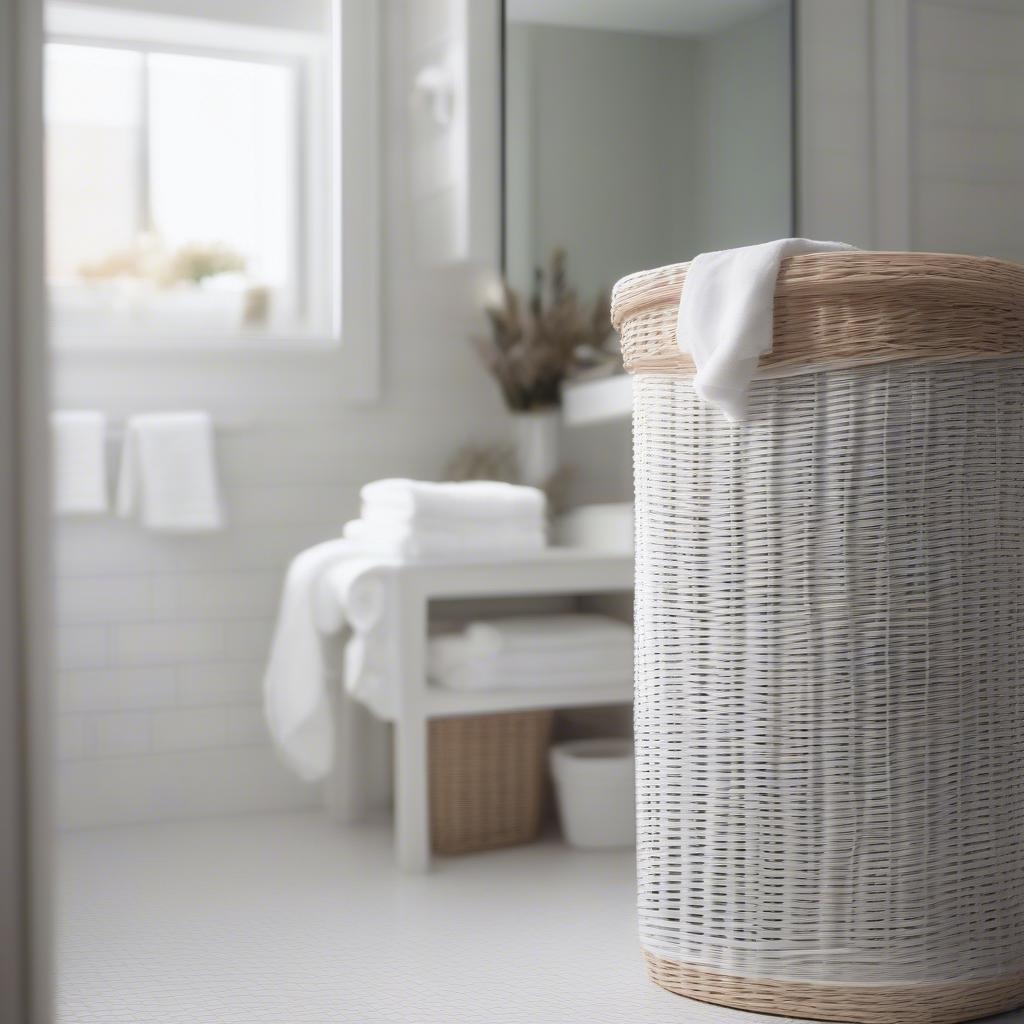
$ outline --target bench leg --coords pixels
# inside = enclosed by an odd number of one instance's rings
[[[421,717],[403,719],[396,723],[395,740],[395,830],[396,858],[402,870],[413,873],[428,871],[430,859],[427,720]]]
[[[393,605],[399,610],[398,627],[392,636],[400,646],[399,653],[401,695],[394,737],[395,844],[397,861],[402,870],[415,873],[428,871],[430,862],[428,751],[428,724],[424,707],[426,696],[426,650],[427,610],[426,601],[406,586]]]

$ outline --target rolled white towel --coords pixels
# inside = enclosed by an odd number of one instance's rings
[[[544,520],[547,506],[545,494],[536,488],[495,481],[472,481],[439,483],[396,478],[379,480],[365,485],[361,490],[364,519],[380,513],[387,513],[410,523],[445,523],[453,519],[479,519]]]
[[[364,633],[374,628],[380,621],[384,613],[386,600],[386,587],[380,558],[360,557],[357,546],[347,541],[350,557],[337,562],[324,572],[320,578],[314,596],[314,614],[316,623],[321,632],[329,635],[337,632],[346,624],[356,631]]]

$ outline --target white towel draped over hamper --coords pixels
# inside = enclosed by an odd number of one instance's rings
[[[851,251],[797,256],[782,261],[774,301],[774,338],[748,389],[744,422],[734,425],[694,393],[694,364],[675,339],[686,264],[636,274],[617,283],[612,302],[627,367],[635,376],[636,584],[636,702],[639,918],[642,943],[653,980],[674,992],[746,1009],[832,1020],[954,1022],[1008,1010],[1024,1003],[1024,696],[1024,267],[984,258]]]

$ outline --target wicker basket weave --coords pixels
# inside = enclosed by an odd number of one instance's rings
[[[549,711],[518,712],[434,719],[429,724],[429,786],[431,839],[434,852],[441,854],[460,854],[529,842],[537,837],[541,825],[546,787],[546,768],[553,714]]]
[[[776,293],[774,343],[751,389],[749,419],[738,428],[695,398],[674,334],[685,265],[635,275],[618,283],[612,310],[635,383],[638,870],[641,937],[651,976],[661,986],[695,998],[751,1010],[832,1020],[954,1022],[1008,1010],[1024,1003],[1024,462],[1024,268],[992,260],[913,254],[841,253],[785,260]]]

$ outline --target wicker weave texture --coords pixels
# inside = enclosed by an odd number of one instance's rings
[[[432,849],[439,854],[460,854],[533,841],[540,830],[546,787],[546,769],[553,715],[551,711],[528,711],[446,718],[431,720],[429,728],[429,788]]]
[[[1024,354],[1024,266],[982,257],[897,253],[845,252],[796,256],[783,261],[775,291],[773,351],[762,358],[757,376],[767,378],[908,359],[955,361]],[[673,372],[693,376],[693,363],[676,343],[676,322],[687,263],[635,274],[618,281],[613,293],[612,317],[620,331],[625,366],[632,372]]]
[[[693,999],[764,1013],[832,1021],[856,1021],[862,1024],[952,1024],[989,1016],[1015,1008],[1024,1003],[1024,971],[994,979],[926,985],[846,985],[738,978],[661,959],[648,953],[646,957],[649,976],[662,987]]]
[[[841,986],[995,988],[1017,1002],[1024,963],[1024,711],[1020,681],[1024,636],[1024,359],[983,360],[962,363],[895,363],[754,382],[748,422],[737,428],[703,405],[679,373],[639,373],[635,387],[638,868],[641,939],[665,983],[671,973]],[[750,998],[733,1004],[773,1009]],[[846,1019],[895,1019],[851,1013]]]

